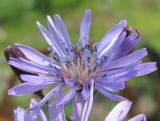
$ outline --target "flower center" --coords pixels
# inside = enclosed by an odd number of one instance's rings
[[[94,79],[95,74],[97,71],[97,61],[96,59],[97,57],[95,53],[95,50],[89,46],[85,48],[82,48],[74,50],[74,53],[72,59],[71,59],[65,63],[61,63],[62,71],[62,77],[66,78],[64,79],[69,79],[75,81],[78,85],[82,86],[84,82],[88,84],[91,79]]]

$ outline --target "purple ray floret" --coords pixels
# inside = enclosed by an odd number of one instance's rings
[[[44,98],[36,105],[39,107],[49,100],[51,97],[56,96],[59,91],[60,90],[66,87],[69,87],[69,91],[57,103],[55,104],[59,106],[64,105],[73,100],[74,109],[73,116],[74,119],[78,120],[87,121],[89,116],[93,101],[93,91],[96,90],[108,98],[118,101],[122,101],[126,99],[113,93],[122,90],[125,88],[125,82],[135,77],[140,76],[151,73],[156,70],[156,62],[147,62],[143,63],[142,59],[147,55],[147,50],[144,48],[133,52],[133,50],[140,41],[140,36],[138,32],[134,29],[130,27],[126,27],[127,22],[124,20],[121,21],[107,32],[100,42],[93,45],[89,44],[89,37],[91,22],[91,10],[86,10],[81,23],[80,28],[80,34],[79,41],[76,45],[72,44],[66,28],[62,20],[59,15],[54,15],[55,22],[53,22],[51,17],[47,15],[48,26],[48,30],[44,27],[37,21],[37,24],[43,36],[49,45],[48,49],[50,53],[50,57],[48,57],[28,46],[19,44],[11,45],[20,50],[25,56],[25,58],[21,57],[15,57],[17,58],[10,57],[8,61],[10,65],[23,71],[31,73],[31,74],[22,73],[20,77],[24,82],[12,88],[8,92],[8,94],[20,96],[33,93],[39,90],[42,90],[47,87],[55,84],[54,88],[46,94]],[[76,103],[78,101],[79,105],[78,107]]]
[[[122,121],[129,111],[131,107],[132,104],[133,103],[127,100],[126,101],[122,101],[113,108],[112,110],[107,116],[105,120],[106,121]],[[129,120],[127,121],[146,121],[146,116],[144,114],[140,114],[136,116],[135,116]]]

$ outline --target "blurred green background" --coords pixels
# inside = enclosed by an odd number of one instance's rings
[[[90,41],[99,41],[108,30],[110,28],[114,25],[118,23],[122,19],[126,19],[128,22],[128,26],[132,26],[133,28],[137,28],[141,35],[142,40],[138,47],[147,47],[149,53],[149,57],[145,59],[148,61],[157,61],[159,68],[160,58],[160,0],[92,0],[0,0],[0,79],[0,121],[9,121],[13,120],[13,111],[17,106],[21,106],[26,108],[29,103],[29,100],[32,95],[20,97],[13,97],[7,95],[7,90],[18,82],[12,71],[7,64],[4,57],[3,52],[5,48],[9,45],[16,43],[22,43],[31,46],[36,49],[42,51],[48,47],[46,43],[38,29],[35,23],[37,20],[41,23],[46,26],[47,22],[46,19],[46,15],[60,14],[66,25],[68,29],[72,42],[78,41],[79,35],[79,28],[81,19],[86,8],[92,9],[93,16],[91,32],[90,37]],[[160,121],[160,72],[158,71],[149,75],[141,77],[131,80],[127,83],[127,88],[120,93],[123,95],[132,101],[133,101],[133,105],[128,117],[141,113],[146,114],[148,121]],[[91,115],[91,121],[103,121],[108,112],[110,111],[117,102],[113,102],[105,98],[99,94],[95,95],[95,100]],[[66,109],[67,116],[71,113],[71,107],[69,104]]]

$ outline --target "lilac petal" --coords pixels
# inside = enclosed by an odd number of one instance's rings
[[[157,70],[156,65],[156,63],[154,62],[148,62],[144,63],[141,63],[137,65],[134,69],[130,69],[132,70],[128,72],[130,73],[126,73],[125,75],[119,76],[118,77],[114,79],[113,77],[112,81],[115,82],[124,82],[133,78],[136,77],[144,75],[151,73],[156,70]],[[107,78],[102,78],[97,81],[104,80]]]
[[[74,85],[65,96],[58,104],[58,106],[67,104],[74,96],[76,92],[77,86]]]
[[[47,119],[44,112],[41,110],[40,109],[39,116],[40,116],[42,121],[47,121]]]
[[[57,104],[62,100],[64,96],[64,93],[61,87],[58,92],[56,94],[56,104],[58,115],[58,116],[62,117],[60,118],[64,120],[62,121],[66,121],[64,109],[64,105],[58,106]],[[60,115],[59,116],[59,114],[60,114]]]
[[[55,93],[56,94],[60,87],[56,87],[54,88],[46,94],[44,98],[36,105],[31,108],[30,109],[30,110],[34,110],[40,107],[45,103],[47,102],[50,97],[51,99],[51,95],[52,97]]]
[[[52,46],[54,45],[52,41],[50,33],[38,22],[36,22],[36,23],[40,30],[45,39],[51,47]]]
[[[55,121],[57,119],[58,115],[57,106],[56,108],[56,103],[54,102],[48,105],[49,114],[49,117],[50,121]]]
[[[141,49],[130,54],[121,58],[119,58],[119,59],[114,61],[110,63],[108,63],[102,67],[107,69],[109,69],[107,70],[117,68],[124,67],[137,62],[141,60],[141,59],[147,55],[147,52],[145,48],[144,48],[142,49]]]
[[[123,76],[129,73],[135,69],[135,68],[138,64],[139,63],[136,63],[132,64],[128,66],[121,68],[114,69],[109,71],[105,71],[105,68],[101,70],[103,71],[101,72],[97,75],[102,77],[104,75],[106,76],[102,78],[105,78],[107,80],[112,80],[119,77]]]
[[[55,69],[53,68],[40,65],[28,60],[21,58],[20,59],[14,58],[10,58],[9,63],[11,65],[24,71],[28,71],[27,72],[38,74],[36,73],[41,74],[53,74],[55,71]]]
[[[24,118],[25,114],[25,110],[22,108],[18,107],[15,111],[14,109],[14,121],[25,121]]]
[[[105,89],[112,92],[116,92],[121,90],[125,88],[125,86],[124,82],[119,82],[115,81],[117,82],[111,81],[113,82],[109,81],[100,81],[96,82],[98,81],[94,82],[99,85]]]
[[[30,120],[37,121],[38,119],[38,115],[40,111],[40,109],[36,109],[38,110],[30,111],[26,111],[25,119],[27,119],[29,121]],[[30,108],[37,104],[38,102],[37,103],[36,99],[32,98],[30,102]]]
[[[145,75],[151,73],[156,70],[157,70],[156,63],[157,62],[145,62],[147,63],[142,63],[138,65],[135,69],[136,70],[137,70],[136,76],[140,76]]]
[[[50,33],[38,22],[37,21],[37,26],[38,26],[42,34],[48,43],[54,50],[60,57],[61,55],[61,54],[59,50],[58,50],[52,37]]]
[[[65,117],[63,119],[63,117],[60,113],[55,120],[49,120],[52,121],[67,121]]]
[[[69,50],[73,49],[71,48],[72,42],[71,44],[70,38],[68,34],[68,32],[62,20],[61,21],[61,17],[59,15],[55,15],[54,17],[57,30],[60,35],[60,36],[63,41],[63,43],[64,41],[67,46]]]
[[[60,81],[60,79],[56,77],[42,76],[41,76],[27,75],[24,74],[20,75],[20,77],[23,81],[27,82],[30,82],[35,83],[33,82],[38,83],[46,83],[51,84],[56,83]]]
[[[65,116],[64,109],[64,105],[58,106],[57,107],[57,103],[63,99],[64,95],[64,94],[61,88],[57,91],[56,96],[56,98],[54,99],[56,99],[54,103],[48,105],[49,113],[50,121],[53,121],[58,120],[56,121],[61,120],[59,121],[63,120],[61,121],[66,121]]]
[[[25,121],[38,121],[38,119],[39,109],[32,111],[26,111],[25,116]]]
[[[127,121],[146,121],[146,116],[144,114],[140,114],[140,115],[135,116],[129,120]]]
[[[34,98],[32,98],[30,102],[30,108],[37,104],[38,103],[36,99]]]
[[[16,44],[16,48],[17,47],[25,54],[26,58],[32,61],[41,65],[48,66],[50,64],[51,64],[57,67],[58,68],[60,68],[57,63],[53,60],[52,60],[48,57],[44,55],[36,50],[28,46],[20,44]]]
[[[136,46],[140,41],[140,36],[139,38],[137,34],[138,34],[136,31],[132,33],[127,37],[126,37],[122,44],[116,49],[114,50],[116,51],[112,51],[112,54],[110,58],[110,61],[115,60],[124,56],[125,56],[131,52]]]
[[[61,58],[62,56],[62,54],[60,48],[57,48],[57,42],[56,44],[54,38],[53,38],[51,33],[50,33],[38,22],[36,22],[38,27],[39,27],[40,30],[42,34],[48,43]],[[52,18],[47,17],[50,19]],[[51,26],[50,23],[49,26]],[[52,20],[51,19],[51,21],[52,21]]]
[[[88,43],[89,35],[90,31],[91,19],[91,11],[90,10],[86,10],[84,16],[83,16],[80,28],[80,38],[82,46],[83,47],[85,47]]]
[[[134,77],[136,77],[137,71],[133,70],[135,71],[132,71],[129,73],[120,77],[116,78],[113,80],[112,81],[120,82],[124,82],[129,80],[133,78]]]
[[[125,85],[125,83],[124,82],[129,80],[133,78],[134,77],[136,77],[137,71],[133,70],[135,71],[132,71],[127,74],[116,78],[112,80],[107,80],[104,78],[102,78],[98,80],[96,80],[96,83],[99,83],[102,88],[103,86],[103,88],[112,92],[113,92],[124,89]],[[110,88],[108,87],[110,84],[108,86],[108,83],[114,83],[114,84],[113,88],[111,85]]]
[[[82,116],[84,105],[85,102],[82,96],[82,94],[77,92],[75,96],[74,95],[73,104],[73,113],[72,118],[73,116],[73,121],[80,121],[80,120]]]
[[[28,82],[24,82],[26,83],[22,83],[13,87],[14,88],[9,89],[8,92],[9,95],[22,96],[27,94],[31,94],[44,88],[50,85],[51,84],[45,83],[38,83]]]
[[[109,31],[102,39],[100,42],[100,43],[97,49],[98,56],[99,58],[111,48],[117,40],[119,36],[123,30],[126,26],[126,21],[124,20],[123,19],[120,23],[115,26],[110,30]]]
[[[94,86],[94,82],[92,79],[91,83],[90,92],[90,98],[86,100],[83,111],[82,116],[82,117],[81,121],[88,121],[91,110],[93,102],[93,96]]]
[[[125,39],[125,38],[127,34],[125,31],[122,31],[122,32],[117,39],[113,44],[108,50],[109,51],[105,51],[103,54],[103,56],[107,56],[108,57],[107,61],[110,61],[113,57],[111,56],[115,56],[112,54],[116,51],[118,50],[116,49],[119,49]]]
[[[37,113],[38,111],[40,118],[41,116],[42,121],[47,121],[47,119],[44,112],[42,111],[44,110],[39,109],[37,110],[36,111]],[[38,104],[37,100],[33,98],[32,97],[30,104],[30,108],[31,108],[36,105]],[[30,111],[30,112],[34,112],[34,111]],[[36,119],[36,121],[37,121],[37,120]]]
[[[48,27],[50,31],[53,43],[57,51],[55,52],[59,52],[59,54],[62,58],[66,58],[66,49],[63,44],[59,37],[58,33],[54,24],[50,16],[47,16],[48,23]]]
[[[126,99],[120,96],[113,94],[110,93],[102,87],[96,83],[95,84],[95,88],[102,94],[108,98],[109,98],[116,101],[122,101],[126,100]]]
[[[123,101],[116,105],[108,115],[105,120],[106,121],[122,121],[122,120],[127,114],[130,109],[130,108],[132,104],[132,102],[131,102],[127,100],[128,101]]]
[[[50,121],[55,121],[55,119],[56,119],[58,115],[56,107],[56,104],[54,102],[53,104],[49,104],[48,107],[49,113],[49,117]]]
[[[64,79],[66,85],[71,87],[74,86],[75,82],[73,80],[69,79]]]
[[[134,67],[136,68],[129,70],[128,69],[128,73],[123,73],[123,72],[119,74],[120,76],[117,75],[117,78],[113,73],[113,76],[109,76],[109,78],[105,77],[101,78],[95,81],[100,82],[102,82],[100,83],[106,82],[107,85],[107,81],[105,80],[110,80],[112,82],[116,82],[114,83],[120,82],[124,82],[133,78],[136,77],[144,75],[151,73],[156,70],[157,70],[156,63],[154,62],[147,62],[145,63],[141,63]]]
[[[84,99],[88,99],[90,95],[90,91],[89,90],[88,85],[86,85],[85,83],[83,84],[82,95]]]

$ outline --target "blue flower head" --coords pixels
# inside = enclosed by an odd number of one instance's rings
[[[121,21],[107,32],[102,39],[98,42],[92,45],[89,42],[89,37],[91,22],[91,10],[86,10],[81,22],[80,29],[80,35],[78,43],[76,45],[72,44],[66,28],[59,15],[54,15],[54,23],[51,17],[47,15],[48,26],[48,30],[42,26],[38,21],[37,24],[43,36],[49,45],[50,57],[45,56],[36,50],[28,46],[20,44],[16,44],[8,47],[9,48],[14,47],[21,51],[20,52],[24,54],[24,57],[20,56],[9,56],[8,62],[11,66],[28,73],[21,73],[20,78],[24,82],[12,88],[8,92],[9,95],[13,95],[20,96],[33,93],[43,89],[51,85],[57,84],[52,90],[47,93],[44,97],[37,105],[32,107],[32,110],[36,108],[41,106],[50,99],[50,98],[59,94],[60,99],[55,100],[54,106],[63,106],[71,101],[73,102],[73,119],[79,121],[77,120],[87,121],[89,116],[93,101],[93,93],[95,89],[106,97],[118,101],[122,101],[126,100],[126,99],[114,93],[124,89],[126,81],[139,76],[145,75],[152,72],[156,70],[156,62],[143,62],[142,59],[148,54],[145,48],[132,52],[140,40],[140,36],[138,32],[134,29],[130,27],[126,27],[126,20]],[[62,91],[64,87],[69,87],[69,91],[64,95],[61,95],[64,93],[59,93],[57,92]],[[61,109],[60,112],[64,112]]]

